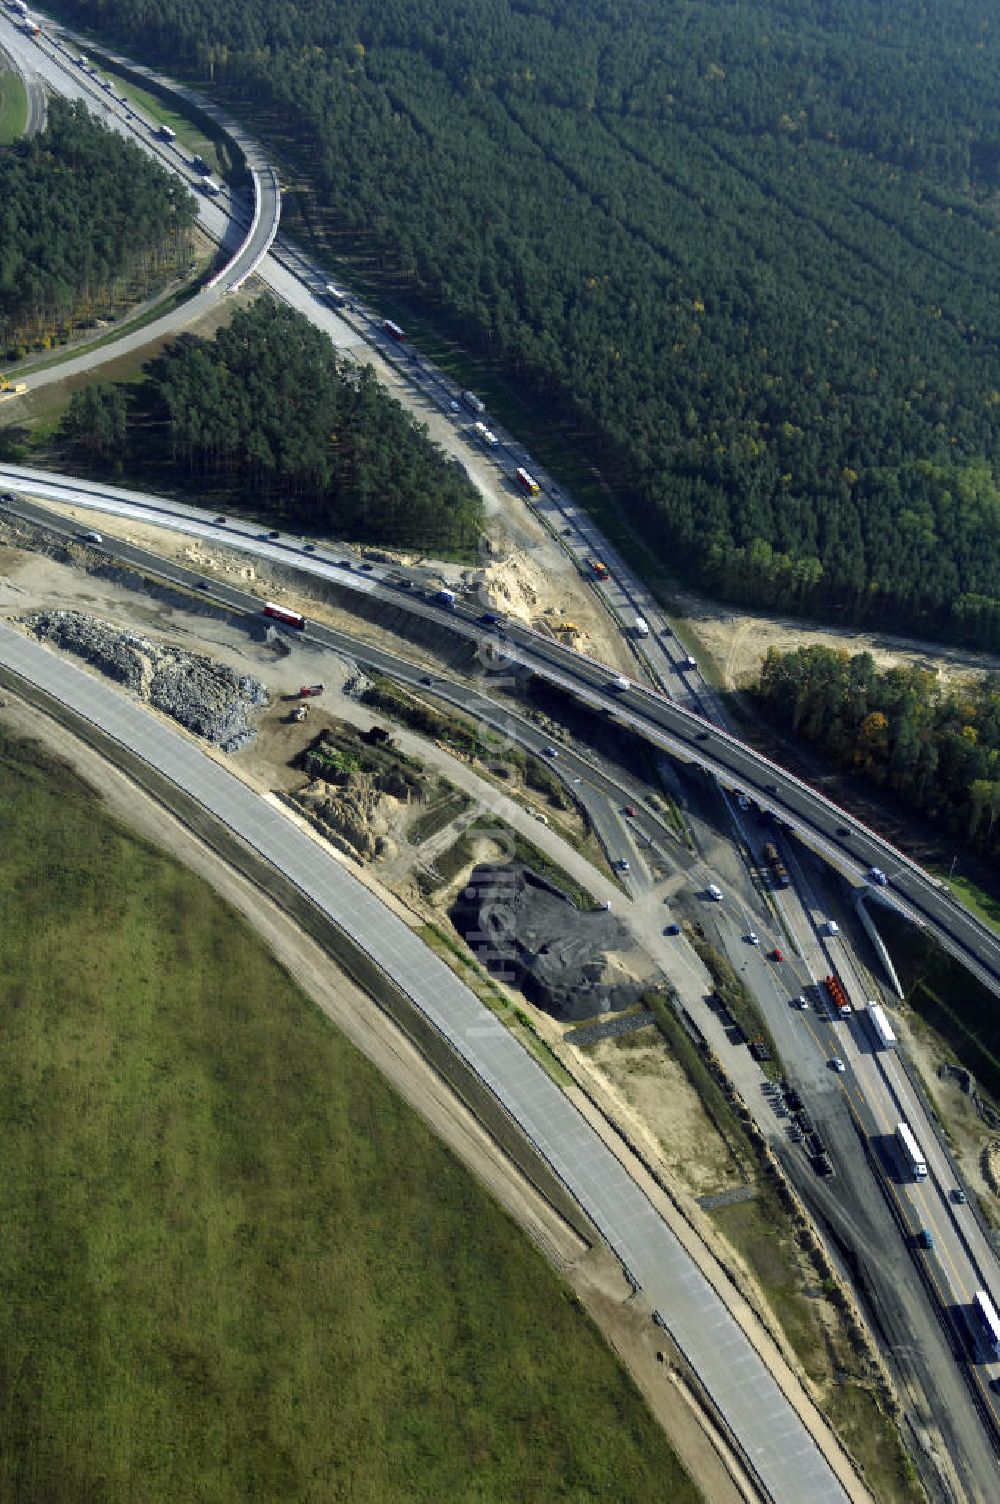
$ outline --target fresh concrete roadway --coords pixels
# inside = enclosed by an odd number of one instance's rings
[[[406,992],[494,1092],[567,1185],[655,1308],[720,1410],[745,1459],[774,1501],[802,1504],[841,1504],[848,1494],[789,1401],[716,1294],[617,1159],[532,1058],[409,928],[314,840],[184,737],[95,678],[0,624],[0,662],[82,716],[187,792],[297,885],[307,897],[338,924]],[[845,1473],[845,1484],[858,1495],[857,1483]]]
[[[556,486],[546,479],[538,509],[552,513],[551,524],[562,523],[560,534],[570,528],[571,548],[583,566],[589,557],[601,557],[610,566],[611,578],[602,588],[618,616],[627,623],[642,613],[653,630],[652,638],[641,642],[641,651],[651,660],[660,680],[669,687],[681,664],[681,655],[668,647],[669,629],[658,608],[641,583],[632,579],[625,565],[588,520]],[[46,40],[40,50],[59,75],[54,86],[83,94],[92,105],[107,112],[118,129],[135,133],[141,117],[123,101],[111,100],[75,62],[69,50],[58,40]],[[115,345],[116,352],[141,347],[151,339],[169,333],[198,318],[213,301],[213,294],[205,291],[181,310],[152,325]],[[293,273],[284,268],[276,274],[282,294],[298,302],[311,317],[316,314],[316,300]],[[108,358],[105,351],[95,351],[40,375],[57,379],[91,368]],[[540,477],[542,472],[512,438],[504,436],[501,446],[510,464],[523,463]],[[217,204],[203,205],[204,218],[217,220],[213,230],[222,237],[233,231],[233,222]],[[703,685],[699,688],[680,677],[688,704],[704,707],[709,697]],[[418,359],[412,362],[414,382],[441,383],[433,368]],[[239,258],[244,266],[257,262],[264,250],[253,236]],[[258,201],[255,225],[266,230],[269,215],[273,239],[274,205],[266,206],[262,215]],[[170,166],[180,166],[172,159],[175,149],[143,142],[160,156],[170,155]],[[345,324],[330,314],[333,337],[342,336]],[[609,850],[616,835],[610,831],[604,833]],[[948,918],[956,924],[955,906],[950,906]],[[553,657],[553,644],[544,645],[547,657]],[[390,346],[386,352],[393,359],[400,353]],[[976,944],[982,945],[983,935],[975,935]],[[512,627],[511,634],[516,640],[519,629]],[[931,902],[940,902],[938,895],[931,894]],[[188,180],[197,183],[188,167]]]
[[[789,1076],[799,1091],[838,1173],[832,1182],[817,1177],[760,1094],[761,1078],[746,1054],[723,1039],[716,1017],[704,1008],[694,1010],[696,1019],[770,1136],[772,1146],[820,1223],[834,1232],[834,1244],[849,1253],[845,1275],[857,1283],[895,1364],[906,1417],[925,1472],[936,1479],[942,1498],[991,1504],[997,1489],[997,1414],[987,1366],[954,1361],[965,1349],[956,1338],[964,1323],[955,1321],[956,1292],[976,1285],[962,1243],[942,1220],[950,1210],[945,1186],[931,1214],[923,1188],[896,1183],[895,1159],[887,1146],[898,1119],[882,1082],[865,1067],[885,1065],[900,1072],[898,1060],[874,1054],[861,1016],[829,1023],[818,1010],[812,972],[793,956],[778,964],[767,959],[767,946],[784,938],[762,928],[760,948],[746,945],[747,913],[728,899],[722,904],[706,904],[703,921],[761,1006]],[[921,1226],[933,1227],[942,1262],[912,1247],[913,1238]],[[849,1070],[841,1078],[828,1067],[833,1055],[844,1057]],[[791,1006],[800,992],[812,999],[808,1012]]]
[[[505,486],[513,490],[512,471],[521,464],[543,479],[543,493],[533,504],[583,570],[590,558],[599,557],[609,565],[609,580],[596,587],[644,665],[648,665],[662,689],[693,710],[721,719],[717,697],[700,675],[683,667],[686,655],[674,641],[664,613],[644,583],[636,577],[591,520],[545,475],[517,441],[494,424],[500,441],[491,455],[505,471]],[[353,354],[372,346],[410,385],[445,412],[450,412],[459,394],[453,385],[415,351],[386,338],[378,315],[355,302],[352,319],[338,316],[317,297],[325,282],[324,272],[290,246],[280,246],[276,254],[263,255],[256,237],[222,286],[238,285],[253,265],[265,285],[327,333],[338,348]],[[38,39],[38,63],[53,90],[83,98],[117,130],[128,133],[196,188],[199,182],[177,149],[150,139],[150,124],[124,100],[112,99],[73,61],[77,53],[60,39],[58,28],[46,27],[51,35]],[[146,74],[216,116],[245,152],[258,183],[264,166],[261,153],[211,102],[123,58],[117,58],[121,65]],[[202,203],[199,216],[207,229],[223,244],[242,220],[240,208],[224,194],[221,201]],[[31,387],[94,368],[133,347],[116,343],[38,374],[29,381]],[[146,330],[146,339],[161,338],[183,328],[204,309],[188,305]],[[454,434],[453,451],[459,459],[469,447],[468,420],[461,420]],[[636,616],[644,617],[651,629],[649,637],[637,642],[634,627]],[[260,224],[267,224],[271,205],[264,203]]]
[[[654,639],[659,631],[662,636],[669,634],[664,624],[658,621],[655,606],[633,593],[624,566],[603,542],[581,518],[575,518],[576,533],[581,547],[592,552],[600,551],[601,556],[612,565],[612,578],[607,588],[609,592],[615,591],[624,592],[624,600],[612,602],[620,611],[626,606],[630,609],[636,607],[643,612],[654,628]],[[512,440],[507,440],[506,451],[511,461],[523,463],[531,467],[534,473],[538,474],[538,468],[524,452],[516,448]],[[563,516],[570,516],[566,500],[550,487],[550,493],[554,504],[559,507]],[[688,702],[704,706],[708,697],[703,690],[699,692],[692,690],[687,697]],[[666,661],[669,671],[677,670],[677,656],[668,652]],[[316,308],[312,299],[308,297],[306,310],[312,315]],[[547,644],[548,656],[552,657],[552,645]],[[753,786],[751,777],[744,778],[748,786]],[[427,376],[429,368],[417,366]],[[667,743],[675,751],[675,744]],[[981,943],[982,937],[977,935],[977,940]],[[647,643],[642,649],[647,652]],[[664,677],[661,668],[660,679]],[[885,860],[884,853],[879,858]]]

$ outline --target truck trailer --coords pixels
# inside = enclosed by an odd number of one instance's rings
[[[486,413],[486,407],[484,402],[474,393],[470,390],[465,390],[460,393],[460,400],[467,410],[481,418]]]
[[[281,606],[275,603],[267,602],[263,608],[263,614],[268,617],[298,630],[304,630],[307,624],[305,619],[301,614]]]
[[[790,876],[774,843],[768,842],[764,847],[764,857],[769,870],[773,886],[777,888],[787,888],[790,884]]]
[[[989,1352],[990,1359],[1000,1357],[1000,1321],[995,1307],[988,1293],[982,1290],[975,1292],[972,1307],[980,1340]]]
[[[877,1044],[881,1049],[890,1049],[896,1046],[897,1040],[884,1009],[874,999],[867,1002],[867,1018]]]
[[[909,1126],[904,1122],[900,1122],[895,1129],[895,1138],[898,1150],[911,1177],[918,1180],[926,1179],[928,1174],[927,1164],[922,1152]]]

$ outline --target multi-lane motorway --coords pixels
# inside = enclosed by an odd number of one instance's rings
[[[0,11],[0,44],[16,58],[30,80],[29,99],[41,100],[44,119],[43,82],[62,97],[82,101],[105,125],[133,141],[184,180],[199,196],[199,220],[206,233],[222,248],[223,263],[196,296],[164,316],[106,346],[30,374],[29,390],[85,372],[109,360],[142,348],[197,321],[226,294],[237,290],[255,273],[273,245],[280,219],[280,188],[276,172],[252,141],[239,136],[239,144],[246,160],[250,191],[246,199],[222,183],[217,199],[204,194],[205,179],[179,145],[157,138],[155,122],[147,120],[119,91],[109,92],[106,78],[76,49],[51,32],[29,39],[10,15]]]
[[[632,679],[622,691],[613,689],[618,673],[511,619],[498,628],[482,623],[480,603],[460,601],[453,612],[445,610],[374,576],[343,569],[304,549],[300,539],[262,540],[259,528],[237,522],[220,529],[197,511],[141,492],[92,484],[24,467],[0,464],[0,483],[38,496],[137,519],[144,517],[206,539],[252,548],[264,558],[336,581],[346,589],[389,602],[478,643],[496,642],[507,668],[516,663],[597,706],[671,754],[715,773],[725,784],[745,790],[761,808],[792,824],[798,837],[843,872],[861,879],[873,865],[888,873],[892,898],[903,913],[927,928],[983,982],[1000,995],[1000,938],[960,906],[941,884],[875,832],[791,774],[726,731]]]
[[[27,114],[24,133],[25,138],[38,134],[44,128],[46,119],[46,102],[43,84],[34,64],[34,50],[24,32],[8,26],[0,37],[0,53],[6,56],[11,65],[21,78],[25,89],[27,104]]]

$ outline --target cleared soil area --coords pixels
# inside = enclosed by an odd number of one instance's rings
[[[725,1144],[705,1114],[700,1100],[680,1064],[667,1051],[654,1025],[640,1032],[605,1040],[586,1048],[586,1055],[628,1105],[634,1115],[632,1130],[651,1134],[670,1185],[682,1186],[695,1197],[731,1189],[742,1183],[742,1177]]]
[[[678,599],[683,614],[677,618],[681,630],[697,638],[714,660],[724,689],[742,689],[755,682],[767,651],[771,648],[784,652],[819,644],[850,655],[869,651],[881,669],[899,664],[937,672],[944,684],[1000,668],[1000,657],[880,632],[841,631],[788,618],[768,616],[720,606],[682,592]]]

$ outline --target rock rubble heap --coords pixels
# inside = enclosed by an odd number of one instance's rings
[[[260,682],[202,654],[193,653],[75,611],[35,612],[21,619],[23,625],[39,639],[78,656],[192,732],[230,753],[249,743],[257,733],[253,723],[254,712],[268,703],[268,692]]]

